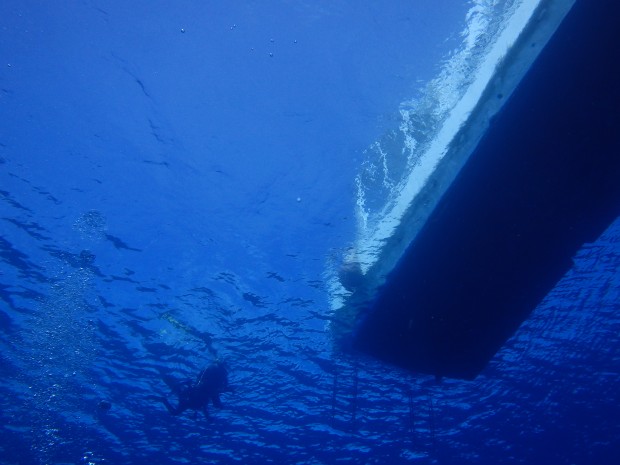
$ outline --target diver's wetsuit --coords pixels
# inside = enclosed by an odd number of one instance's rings
[[[189,381],[184,382],[178,391],[179,403],[175,408],[166,398],[161,398],[163,402],[170,414],[177,415],[188,409],[201,410],[208,416],[207,406],[210,400],[216,408],[221,408],[222,404],[219,395],[228,389],[228,375],[224,364],[220,362],[216,363],[203,370],[199,375],[197,381],[193,384]]]

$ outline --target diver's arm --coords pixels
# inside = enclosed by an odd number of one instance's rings
[[[164,404],[171,415],[178,415],[180,412],[178,408],[174,408],[170,403],[165,397],[162,397],[161,400],[163,404]]]

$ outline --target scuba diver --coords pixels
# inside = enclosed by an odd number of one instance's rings
[[[216,408],[222,408],[222,404],[220,398],[221,393],[230,390],[228,383],[228,373],[223,362],[218,361],[201,371],[195,383],[187,380],[176,387],[175,391],[178,396],[179,402],[175,408],[166,398],[162,398],[161,400],[171,415],[178,415],[186,410],[191,409],[196,411],[201,410],[208,417],[208,404],[210,400]]]

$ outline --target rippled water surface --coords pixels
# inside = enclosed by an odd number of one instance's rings
[[[610,463],[619,441],[620,224],[617,220],[602,237],[580,250],[573,267],[475,381],[441,380],[402,371],[362,356],[338,351],[330,331],[335,295],[328,279],[362,231],[369,231],[399,191],[417,160],[468,85],[470,75],[523,1],[233,2],[131,2],[88,0],[62,5],[10,0],[0,4],[0,462],[7,464],[344,463],[542,463],[555,464]],[[191,379],[217,358],[227,363],[232,391],[222,394],[223,408],[171,417],[160,400],[178,380]]]

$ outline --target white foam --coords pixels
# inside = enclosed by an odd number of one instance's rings
[[[401,189],[395,203],[372,230],[361,230],[357,243],[358,259],[365,273],[381,255],[375,252],[380,249],[387,239],[393,235],[405,213],[434,171],[437,165],[445,155],[452,141],[473,110],[503,57],[516,40],[538,6],[539,0],[524,0],[516,9],[502,33],[488,52],[483,62],[478,68],[475,78],[465,93],[450,111],[439,132],[430,146],[420,158],[418,163],[407,178],[406,183]],[[446,68],[458,69],[460,60],[466,59],[487,27],[489,12],[484,10],[492,7],[487,2],[477,1],[468,14],[467,34],[465,38],[466,49],[447,64]],[[437,110],[441,113],[451,106],[450,96],[442,100],[444,107]],[[453,76],[454,88],[459,87],[457,82],[463,76]]]

